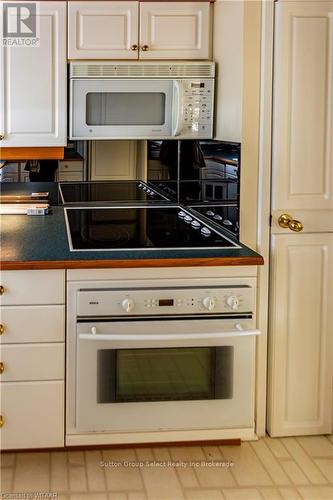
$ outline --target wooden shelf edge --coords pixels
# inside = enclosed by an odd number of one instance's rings
[[[235,266],[263,265],[264,261],[262,257],[251,257],[200,258],[186,259],[145,259],[123,260],[71,260],[49,261],[3,261],[0,266],[2,270],[23,270],[54,269],[87,269],[116,268],[173,267],[177,267]]]
[[[13,161],[26,160],[36,160],[45,159],[52,160],[50,159],[61,160],[64,158],[64,147],[11,147],[13,148],[5,147],[0,147],[0,160],[9,160]]]

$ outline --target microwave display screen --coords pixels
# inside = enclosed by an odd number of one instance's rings
[[[89,126],[103,126],[108,125],[121,126],[136,125],[134,126],[157,125],[163,125],[165,122],[165,106],[166,94],[157,92],[135,92],[131,93],[111,92],[93,92],[86,94],[86,124]]]
[[[191,84],[191,88],[203,88],[205,87],[205,83],[203,82],[198,83],[192,82]]]

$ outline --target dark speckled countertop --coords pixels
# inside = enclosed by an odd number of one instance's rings
[[[244,246],[234,249],[208,250],[203,249],[195,250],[191,249],[173,250],[112,251],[84,252],[70,251],[67,239],[63,207],[53,205],[50,214],[43,216],[9,215],[1,215],[1,269],[43,269],[66,268],[95,268],[118,267],[154,267],[187,266],[263,265],[263,258],[255,252]],[[9,183],[1,185],[2,194],[20,194],[39,191],[49,191],[52,205],[58,203],[57,183]]]

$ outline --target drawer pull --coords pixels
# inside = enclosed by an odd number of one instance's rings
[[[4,371],[4,363],[2,362],[0,362],[0,373],[1,375]]]
[[[4,420],[2,415],[0,415],[0,428],[2,428],[4,424]]]
[[[0,335],[2,335],[4,333],[5,329],[4,325],[2,324],[0,324]]]
[[[5,290],[3,286],[1,284],[0,286],[0,295],[3,295]]]
[[[146,44],[142,46],[141,49],[143,51],[148,51],[149,50],[149,46]]]

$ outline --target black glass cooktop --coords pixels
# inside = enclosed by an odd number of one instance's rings
[[[169,199],[165,194],[156,192],[153,186],[149,186],[142,181],[116,181],[100,182],[88,182],[76,183],[68,182],[59,184],[59,189],[61,202],[65,204],[90,204],[103,203],[107,204],[118,203],[143,203],[150,202],[155,200],[159,202],[168,201]]]
[[[71,250],[124,250],[129,249],[133,250],[152,249],[209,248],[223,248],[238,247],[238,245],[218,230],[207,224],[191,211],[179,206],[156,206],[142,206],[87,208],[65,208],[69,242]]]

